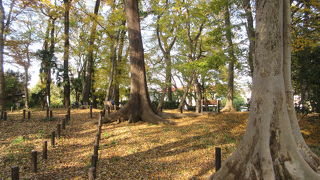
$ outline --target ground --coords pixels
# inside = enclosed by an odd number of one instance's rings
[[[97,175],[97,179],[188,179],[194,177],[201,179],[205,178],[214,172],[214,147],[221,146],[223,155],[222,159],[226,159],[235,149],[245,129],[248,116],[248,112],[238,112],[240,113],[206,114],[201,116],[177,119],[170,119],[176,124],[168,125],[155,125],[141,122],[133,124],[123,123],[104,124],[102,128]],[[89,110],[72,110],[70,123],[62,133],[62,137],[56,140],[58,145],[54,148],[50,146],[50,133],[56,129],[56,124],[60,122],[66,112],[62,109],[53,109],[54,119],[49,122],[45,117],[45,111],[33,110],[31,120],[22,120],[22,112],[18,111],[9,114],[9,120],[0,122],[0,178],[6,179],[10,177],[10,167],[16,165],[20,167],[20,177],[24,179],[87,179],[87,172],[90,165],[90,157],[93,152],[94,137],[97,131],[98,110],[94,109],[94,118],[89,118]],[[300,123],[302,131],[308,145],[320,156],[320,120],[319,113],[307,116],[298,116],[302,119]],[[31,173],[30,158],[31,149],[39,150],[39,173]],[[43,160],[41,156],[42,144],[46,139],[49,145],[48,154],[48,160]]]

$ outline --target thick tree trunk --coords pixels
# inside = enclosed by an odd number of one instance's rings
[[[111,70],[109,76],[109,80],[108,84],[106,97],[105,99],[106,101],[113,100],[114,95],[113,90],[114,80],[116,69],[117,64],[116,61],[116,49],[117,51],[116,46],[114,43],[112,43],[110,52],[111,54],[110,58],[111,64]]]
[[[91,87],[92,79],[92,75],[94,59],[93,60],[94,43],[96,34],[97,20],[96,18],[93,22],[91,29],[90,36],[88,53],[86,70],[85,72],[85,76],[83,84],[82,99],[83,103],[88,104],[89,104],[90,89]],[[100,5],[100,0],[96,0],[96,2],[94,10],[94,16],[97,17]]]
[[[4,69],[3,65],[4,61],[3,57],[4,49],[4,24],[5,14],[2,2],[2,0],[0,0],[0,111],[5,109],[5,86]]]
[[[225,10],[225,23],[226,33],[226,37],[228,44],[228,54],[229,58],[228,73],[228,86],[227,99],[225,107],[220,111],[225,112],[229,112],[236,111],[233,105],[234,89],[234,64],[236,60],[236,58],[234,54],[234,49],[232,39],[232,30],[231,32],[232,26],[230,21],[229,2],[225,3],[227,4]]]
[[[63,74],[64,88],[64,105],[66,108],[70,107],[70,88],[69,69],[69,65],[68,67],[69,61],[69,16],[70,4],[71,0],[64,0],[65,11],[64,14],[64,36],[65,40],[64,45],[64,53],[63,57],[64,61],[64,70]]]
[[[119,111],[111,116],[116,117],[114,116],[120,115],[129,120],[129,122],[145,121],[157,123],[163,119],[157,115],[151,105],[147,86],[145,70],[144,55],[141,33],[140,26],[140,21],[138,7],[138,0],[125,0],[125,8],[128,30],[130,50],[131,80],[131,89],[129,102]]]
[[[248,62],[250,69],[250,74],[252,78],[253,74],[253,70],[254,72],[253,63],[255,47],[255,32],[253,20],[252,10],[250,2],[250,0],[243,0],[242,3],[243,3],[243,7],[245,11],[246,21],[247,19],[247,25],[246,29],[248,38],[249,40],[249,47],[248,58]]]
[[[290,9],[289,0],[272,0],[267,1],[257,1],[257,29],[256,57],[254,61],[253,89],[250,114],[247,129],[242,141],[237,149],[232,156],[227,159],[220,170],[211,177],[213,179],[267,179],[273,180],[278,179],[284,180],[289,179],[296,179],[315,180],[320,179],[320,161],[318,157],[313,154],[305,143],[300,133],[295,112],[293,106],[293,93],[291,85],[291,71],[290,67],[291,63],[290,36]]]

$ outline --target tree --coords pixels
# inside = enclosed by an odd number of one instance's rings
[[[225,12],[224,12],[226,35],[225,35],[227,40],[228,46],[227,50],[228,54],[229,61],[228,66],[228,89],[226,105],[225,106],[221,111],[224,112],[236,111],[233,105],[234,91],[234,67],[236,60],[234,49],[234,45],[232,41],[232,25],[230,19],[230,13],[229,9],[230,5],[230,0],[228,0],[227,2],[226,0]]]
[[[64,14],[64,38],[65,42],[64,43],[64,51],[63,60],[64,58],[63,72],[64,98],[64,105],[66,108],[70,106],[70,88],[69,69],[69,51],[70,47],[69,38],[69,23],[70,25],[69,19],[69,15],[71,0],[64,0],[64,5],[65,9]]]
[[[291,71],[290,67],[291,63],[290,32],[290,5],[289,0],[271,0],[267,1],[257,1],[256,6],[256,52],[254,62],[253,87],[248,126],[243,139],[237,149],[224,163],[221,169],[210,178],[215,179],[304,179],[313,180],[320,178],[318,172],[320,164],[320,159],[314,154],[310,150],[303,139],[299,127],[293,105],[293,93],[291,85]]]
[[[2,0],[0,0],[0,110],[4,110],[5,106],[5,87],[4,70],[3,65],[4,61],[3,57],[4,49],[4,26],[5,14],[2,2]]]
[[[91,90],[92,84],[92,80],[93,66],[94,58],[93,60],[94,42],[96,37],[97,19],[99,9],[100,5],[100,0],[96,0],[96,2],[94,10],[94,18],[93,20],[90,34],[89,45],[87,60],[87,64],[85,74],[85,78],[83,84],[82,99],[84,104],[88,104],[89,102],[90,88]]]
[[[138,4],[138,0],[125,0],[124,4],[127,23],[128,35],[129,35],[130,55],[131,82],[130,98],[127,104],[119,111],[112,116],[120,115],[126,119],[133,123],[140,121],[157,122],[163,119],[157,115],[151,105],[148,91],[146,75],[145,67],[143,46],[141,34],[139,13]]]

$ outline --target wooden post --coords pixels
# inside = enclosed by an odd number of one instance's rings
[[[71,119],[71,111],[70,107],[68,107],[68,111],[67,112],[69,120]]]
[[[32,119],[31,118],[31,113],[32,112],[28,111],[28,120]]]
[[[61,123],[61,127],[64,131],[66,123],[66,119],[64,118],[63,118]]]
[[[106,111],[105,107],[103,110],[103,115],[105,118]]]
[[[215,167],[216,173],[221,167],[221,148],[220,147],[216,147],[215,150]]]
[[[217,107],[217,113],[220,113],[220,100],[218,100]]]
[[[4,111],[2,110],[0,110],[0,119],[4,119]]]
[[[54,111],[50,110],[50,120],[53,116],[53,112]]]
[[[37,172],[37,151],[36,150],[32,150],[31,155],[32,169],[33,172]]]
[[[11,179],[14,180],[19,180],[19,167],[18,166],[14,166],[12,167],[11,168]]]
[[[108,105],[107,110],[108,115],[107,113],[108,117],[110,114],[110,107]]]
[[[42,158],[45,159],[47,159],[48,155],[47,157],[47,141],[45,141],[44,140],[43,145]]]
[[[89,167],[88,175],[88,179],[90,180],[94,180],[96,177],[96,168],[95,167],[91,167],[90,169]]]
[[[99,145],[95,143],[94,146],[94,153],[93,154],[98,156]]]
[[[183,106],[181,106],[180,109],[180,113],[183,113]]]
[[[13,106],[11,106],[11,112],[13,112]]]
[[[3,120],[7,120],[7,111],[4,111]]]
[[[51,146],[54,147],[55,147],[55,132],[54,130],[51,134]]]
[[[47,108],[46,111],[46,117],[49,118],[49,108]]]
[[[94,117],[92,115],[92,105],[90,105],[90,118]]]
[[[98,156],[96,155],[92,155],[91,160],[91,167],[95,167],[96,169],[97,166],[97,162]]]
[[[26,117],[26,110],[24,108],[23,113],[23,118],[25,121]]]
[[[65,114],[66,125],[67,124],[69,123],[69,119],[68,114]]]
[[[203,112],[203,101],[204,103],[203,99],[201,99],[200,104],[200,109],[201,115]]]
[[[61,136],[61,124],[57,124],[57,137],[60,138]]]

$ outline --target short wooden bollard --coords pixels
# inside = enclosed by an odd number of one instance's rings
[[[71,115],[71,109],[72,108],[68,107],[68,110],[67,113],[70,121]]]
[[[92,112],[92,105],[90,105],[90,118],[92,118],[93,117]]]
[[[36,150],[32,150],[31,153],[31,158],[32,166],[32,170],[33,172],[37,172],[37,151]]]
[[[95,167],[91,167],[90,169],[89,167],[88,175],[88,179],[90,180],[94,180],[96,177],[96,168]]]
[[[23,119],[26,119],[26,110],[24,108],[23,113]]]
[[[94,153],[93,154],[98,156],[99,145],[95,143],[94,146]]]
[[[3,118],[3,120],[7,120],[7,111],[4,111]]]
[[[108,107],[107,110],[108,115],[107,113],[108,117],[110,114],[110,109],[112,108]]]
[[[13,106],[11,106],[11,112],[13,112]]]
[[[53,118],[53,112],[54,111],[50,110],[50,119]]]
[[[49,118],[49,108],[47,108],[46,111],[46,117]]]
[[[68,114],[65,114],[66,125],[67,124],[69,124],[69,119]]]
[[[215,170],[218,171],[221,167],[221,148],[220,147],[216,147],[215,150]]]
[[[96,168],[97,167],[97,163],[98,157],[97,155],[92,155],[91,160],[91,167],[95,167]]]
[[[181,106],[180,109],[180,113],[183,113],[183,106]]]
[[[57,124],[57,137],[60,138],[61,136],[61,124]]]
[[[54,130],[51,134],[51,146],[54,147],[55,147],[55,134]]]
[[[4,111],[2,110],[0,110],[0,120],[4,118]]]
[[[218,100],[217,105],[217,113],[220,113],[220,100]]]
[[[106,111],[105,107],[102,112],[103,112],[103,117],[105,117]]]
[[[63,117],[61,124],[61,128],[64,129],[65,129],[66,121],[65,117],[64,119]]]
[[[19,180],[19,167],[18,166],[14,166],[12,167],[11,168],[11,179],[14,180]]]
[[[45,141],[44,140],[43,145],[42,158],[45,159],[47,159],[48,155],[47,154],[47,141]]]
[[[28,120],[32,119],[31,118],[31,113],[32,112],[28,111]]]

